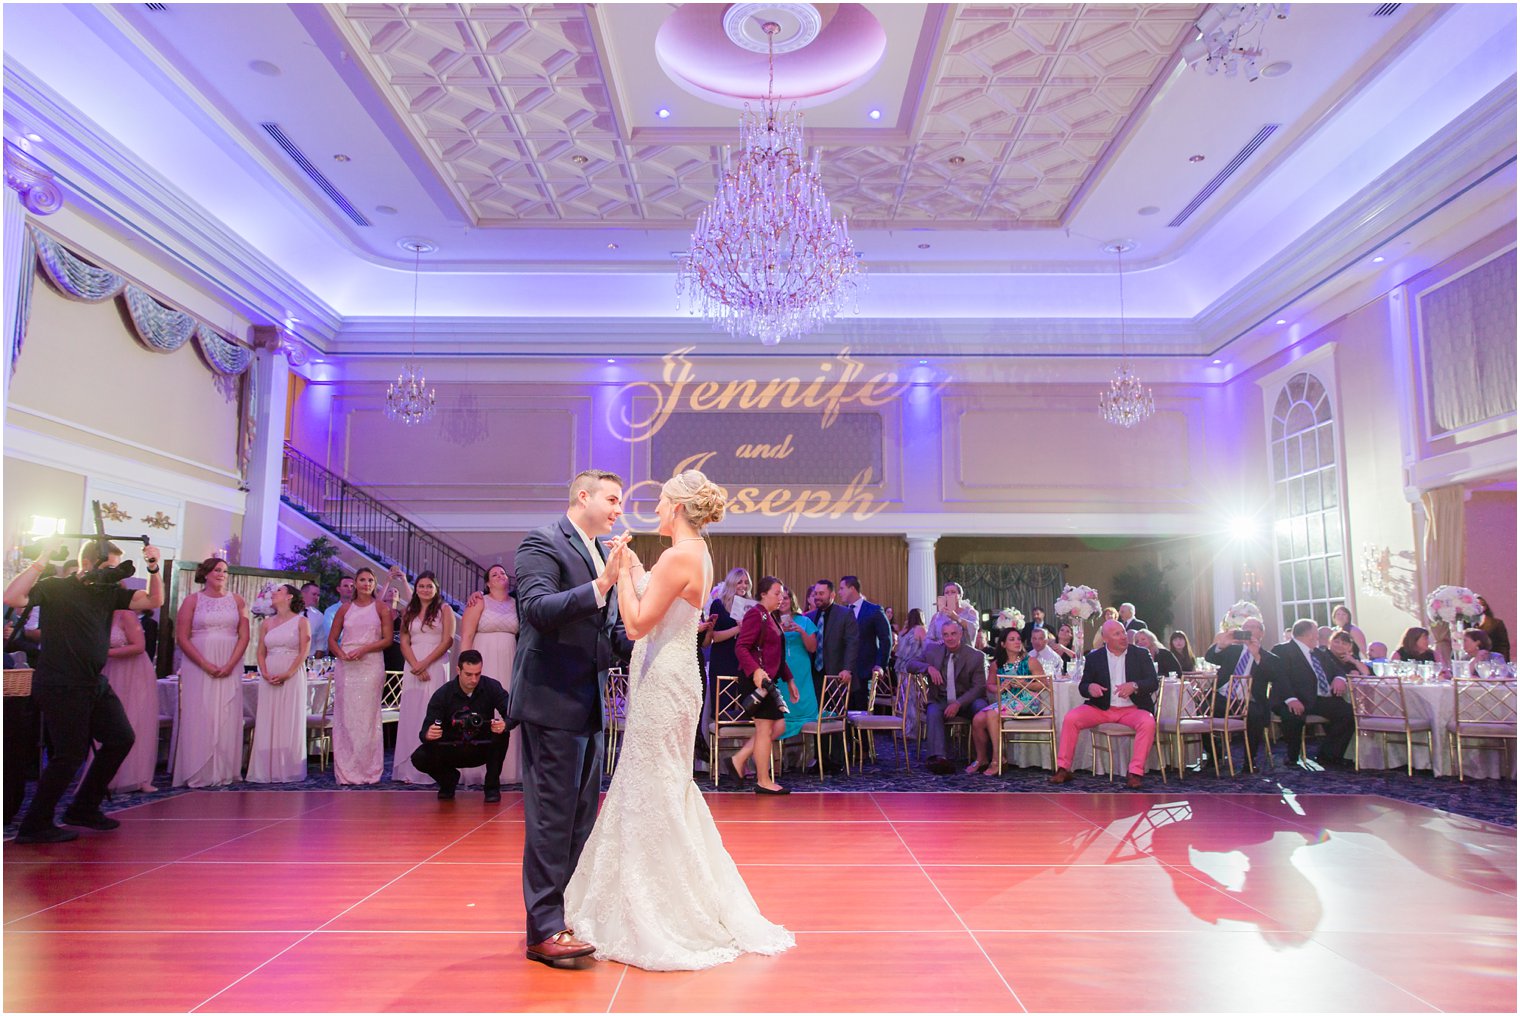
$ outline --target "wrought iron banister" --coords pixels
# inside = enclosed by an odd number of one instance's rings
[[[319,525],[386,565],[399,564],[412,580],[424,570],[436,573],[441,592],[457,609],[470,592],[481,587],[483,567],[462,552],[412,522],[405,515],[286,443],[282,471],[282,499]]]

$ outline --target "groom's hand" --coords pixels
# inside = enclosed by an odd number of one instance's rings
[[[614,541],[602,572],[595,581],[596,588],[603,597],[607,596],[616,582],[622,565],[623,547]]]

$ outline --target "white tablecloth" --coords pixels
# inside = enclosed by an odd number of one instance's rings
[[[160,722],[171,721],[172,726],[168,752],[168,766],[172,773],[176,753],[179,722],[179,680],[177,675],[157,680],[158,689]],[[244,723],[245,729],[252,726],[255,720],[257,708],[258,690],[261,678],[243,678],[242,682]]]
[[[1452,683],[1411,684],[1407,680],[1404,686],[1406,707],[1412,720],[1428,720],[1432,723],[1434,760],[1426,747],[1424,733],[1415,734],[1414,769],[1432,769],[1437,776],[1456,776],[1455,770],[1450,763],[1448,742],[1453,739],[1446,727],[1454,718],[1455,701]],[[1402,736],[1388,739],[1386,750],[1380,736],[1360,735],[1361,767],[1366,768],[1405,768],[1407,753]],[[1503,751],[1464,748],[1463,757],[1464,777],[1470,779],[1514,778],[1514,770],[1506,771]],[[1347,758],[1355,758],[1356,744],[1347,750]]]

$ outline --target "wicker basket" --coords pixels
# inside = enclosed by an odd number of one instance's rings
[[[29,697],[31,694],[33,670],[28,668],[19,669],[4,669],[3,697]]]

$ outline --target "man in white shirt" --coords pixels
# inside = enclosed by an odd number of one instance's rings
[[[307,618],[311,636],[310,652],[312,656],[326,651],[328,631],[327,619],[319,606],[321,589],[315,582],[308,582],[302,588],[303,615]]]
[[[1044,675],[1059,675],[1062,670],[1062,661],[1060,656],[1048,646],[1048,631],[1043,627],[1036,626],[1030,630],[1030,645],[1029,654],[1032,660],[1039,659]]]
[[[1080,732],[1106,722],[1122,723],[1136,731],[1126,785],[1130,790],[1143,788],[1145,765],[1155,737],[1156,726],[1152,696],[1160,687],[1154,664],[1147,649],[1129,645],[1125,628],[1119,620],[1103,622],[1101,629],[1104,646],[1087,654],[1078,686],[1087,702],[1068,711],[1063,720],[1059,743],[1056,772],[1050,782],[1063,785],[1072,779],[1071,766]]]
[[[338,601],[327,608],[323,613],[323,641],[319,644],[325,648],[327,644],[327,633],[331,632],[331,627],[337,611],[345,604],[349,603],[354,599],[355,591],[355,579],[351,576],[343,576],[337,583],[336,590],[338,597]],[[314,632],[313,645],[318,645],[316,638]]]

